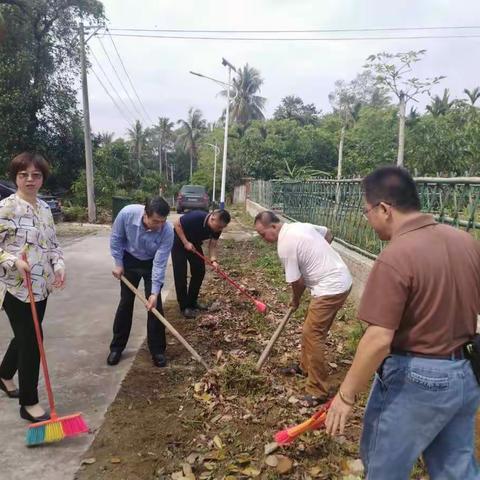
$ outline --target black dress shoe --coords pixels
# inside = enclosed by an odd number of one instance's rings
[[[24,406],[20,406],[20,417],[31,422],[32,423],[37,423],[45,421],[50,420],[51,416],[47,413],[38,417],[35,417],[28,413],[28,412]]]
[[[204,311],[208,311],[209,307],[205,304],[198,302],[193,306],[194,311],[195,310]]]
[[[107,364],[111,366],[117,365],[119,362],[121,358],[122,354],[122,352],[115,351],[111,351],[107,358]]]
[[[167,363],[167,360],[164,354],[158,353],[160,354],[153,354],[152,357],[152,361],[154,365],[155,366],[161,368],[166,367]]]
[[[191,308],[186,307],[182,312],[183,316],[186,318],[191,319],[196,318],[197,314],[197,312]]]
[[[10,399],[11,398],[19,398],[19,390],[17,389],[12,390],[8,390],[2,379],[0,379],[0,389],[4,391]]]

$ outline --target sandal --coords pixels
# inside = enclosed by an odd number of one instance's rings
[[[307,394],[299,398],[301,404],[306,407],[315,407],[319,405],[324,403],[327,399],[324,397],[317,397],[313,395]]]
[[[289,376],[293,376],[297,375],[302,376],[306,376],[305,372],[301,369],[299,364],[290,365],[292,366],[281,368],[280,372],[284,375]]]

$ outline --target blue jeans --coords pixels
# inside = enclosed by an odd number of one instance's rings
[[[444,360],[392,355],[386,359],[376,375],[365,413],[360,449],[368,480],[408,480],[415,462],[422,454],[431,480],[471,480],[480,478],[480,474],[475,457],[475,415],[480,402],[480,389],[468,360]]]

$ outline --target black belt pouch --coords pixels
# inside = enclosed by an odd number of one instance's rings
[[[473,371],[480,386],[480,334],[476,334],[471,341],[467,342],[463,347],[465,356],[470,362],[472,366]]]

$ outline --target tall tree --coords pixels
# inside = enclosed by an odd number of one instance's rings
[[[157,149],[159,172],[162,176],[162,165],[165,164],[165,170],[167,179],[168,177],[168,167],[166,159],[167,146],[172,142],[174,136],[173,131],[174,123],[167,117],[159,117],[157,125],[154,126],[152,130],[156,140],[157,145]]]
[[[131,143],[131,151],[132,157],[136,164],[139,172],[142,166],[141,158],[146,136],[143,128],[141,123],[138,119],[132,128],[128,129],[127,132],[129,139]]]
[[[265,107],[266,98],[258,95],[263,83],[260,73],[257,69],[250,67],[247,63],[244,67],[238,70],[237,74],[232,81],[232,87],[230,93],[230,115],[233,121],[238,123],[244,127],[252,120],[261,120],[265,119],[263,111]],[[227,96],[227,90],[223,90],[220,95]]]
[[[188,112],[187,120],[181,119],[177,122],[180,126],[177,136],[177,143],[182,147],[185,152],[188,152],[190,160],[190,180],[192,179],[193,171],[198,159],[198,147],[199,141],[206,128],[206,122],[201,111],[192,107],[191,107]]]
[[[75,127],[78,123],[78,113],[75,86],[78,82],[80,67],[78,43],[78,21],[81,17],[85,20],[97,23],[103,21],[103,4],[96,0],[0,0],[0,13],[4,20],[3,39],[0,50],[0,159],[4,162],[12,155],[20,150],[33,148],[43,150],[56,167],[61,162],[68,164],[69,175],[63,181],[68,186],[81,166],[82,159],[80,148],[67,153],[63,147],[58,152],[51,147],[65,143],[77,144],[81,138],[74,138],[73,134],[82,133]],[[54,175],[63,170],[61,166],[54,169]]]
[[[291,119],[297,121],[300,125],[314,124],[318,123],[318,115],[320,114],[313,103],[309,104],[304,104],[303,100],[299,97],[294,95],[290,95],[283,98],[280,105],[276,109],[274,113],[274,119],[279,120],[286,120]]]
[[[449,90],[445,87],[442,97],[435,95],[432,99],[432,103],[426,106],[426,110],[430,112],[434,116],[444,115],[449,112],[452,107],[455,103],[455,101],[450,101],[449,94]]]
[[[469,99],[472,106],[474,106],[476,102],[480,97],[480,87],[475,87],[475,88],[471,90],[467,89],[464,89],[464,93],[466,94]]]
[[[412,70],[414,64],[420,61],[426,50],[420,50],[394,54],[383,52],[369,56],[365,68],[371,70],[377,74],[377,82],[381,85],[386,86],[393,95],[398,99],[399,119],[397,165],[403,166],[404,160],[405,136],[406,109],[406,105],[409,100],[418,101],[417,98],[422,94],[429,93],[431,86],[436,84],[445,77],[441,76],[421,80],[416,77],[405,78]]]

